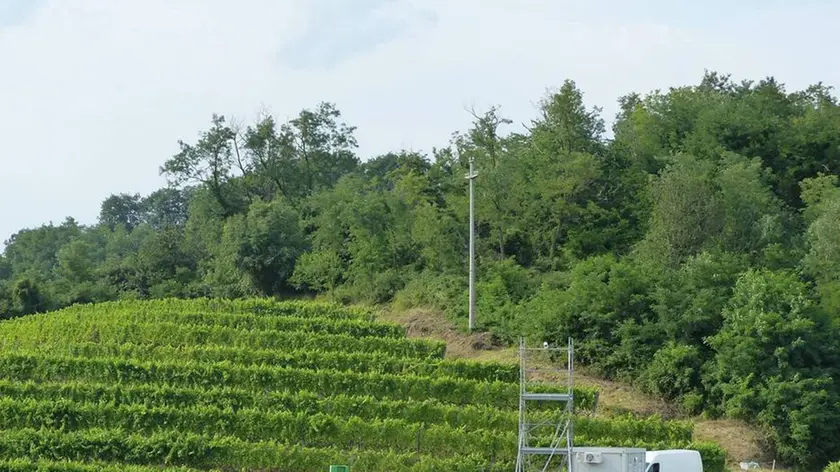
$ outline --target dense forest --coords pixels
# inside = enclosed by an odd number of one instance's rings
[[[761,429],[778,457],[810,470],[840,456],[840,234],[840,103],[822,83],[792,93],[773,78],[737,83],[728,76],[708,71],[698,85],[619,97],[620,110],[609,135],[600,109],[585,106],[582,92],[572,80],[541,99],[536,120],[517,127],[497,108],[475,113],[472,128],[452,135],[449,145],[428,155],[403,151],[377,156],[358,156],[354,131],[333,104],[321,103],[283,124],[267,115],[249,126],[235,127],[219,115],[191,142],[179,142],[177,154],[160,160],[169,185],[148,195],[119,194],[103,200],[98,225],[84,226],[69,218],[61,224],[22,230],[7,240],[0,262],[0,317],[8,318],[79,303],[120,299],[323,295],[344,302],[392,303],[398,308],[421,306],[440,310],[465,326],[467,305],[468,181],[464,178],[469,160],[475,161],[478,277],[478,324],[502,344],[521,335],[558,342],[574,336],[579,359],[606,377],[631,382],[650,393],[678,403],[687,413],[747,419]]]

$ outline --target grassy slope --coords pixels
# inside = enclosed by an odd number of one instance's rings
[[[515,348],[500,348],[491,346],[486,335],[480,334],[469,336],[458,331],[454,325],[441,314],[430,310],[415,309],[407,311],[381,311],[380,318],[384,321],[396,322],[406,326],[410,337],[441,339],[447,342],[447,357],[514,363],[518,363],[518,354]],[[667,419],[687,419],[675,406],[647,395],[629,385],[602,379],[579,367],[575,370],[575,382],[582,385],[598,386],[600,390],[599,409],[602,415],[630,412],[642,415],[658,414]],[[756,461],[763,465],[772,463],[772,459],[762,448],[759,434],[745,422],[733,420],[714,420],[694,416],[695,438],[720,443],[728,453],[732,470],[740,470],[738,463],[744,461]]]

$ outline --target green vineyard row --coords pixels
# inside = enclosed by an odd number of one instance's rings
[[[312,415],[322,412],[341,417],[357,416],[365,419],[400,418],[412,423],[439,424],[470,429],[495,429],[514,432],[518,426],[518,410],[501,410],[490,406],[472,405],[458,406],[443,404],[435,400],[411,401],[378,399],[373,397],[339,395],[325,397],[319,393],[305,391],[258,393],[237,388],[220,387],[205,389],[183,388],[155,385],[109,385],[78,382],[55,383],[13,382],[0,380],[0,396],[23,400],[50,401],[64,400],[83,403],[97,403],[115,405],[136,405],[182,409],[198,406],[236,412],[247,410],[254,412],[270,412],[285,411]],[[641,419],[622,417],[608,419],[582,416],[575,417],[576,429],[579,433],[594,437],[612,437],[645,438],[649,440],[663,440],[686,441],[692,439],[693,427],[689,422],[665,421],[657,417]]]
[[[467,455],[477,450],[489,462],[496,457],[509,457],[516,454],[516,429],[505,431],[469,430],[441,425],[425,425],[398,419],[371,420],[357,417],[341,418],[322,413],[312,415],[286,412],[265,413],[245,410],[234,413],[207,407],[194,407],[183,409],[123,405],[117,406],[65,402],[0,401],[0,429],[19,429],[29,427],[36,429],[59,429],[66,432],[93,429],[116,429],[144,434],[151,434],[163,431],[200,434],[210,430],[215,435],[236,437],[248,442],[275,441],[281,444],[314,447],[337,447],[341,449],[392,450],[400,452],[444,456]]]
[[[394,324],[355,319],[335,319],[323,317],[279,316],[274,317],[249,313],[215,313],[184,311],[141,311],[127,308],[119,310],[91,308],[84,311],[69,311],[58,312],[47,318],[39,320],[38,324],[41,330],[61,333],[64,328],[84,327],[106,323],[153,323],[168,322],[182,325],[213,326],[252,330],[305,331],[322,334],[342,334],[358,337],[375,337],[404,338],[406,331],[404,327]]]
[[[458,360],[430,360],[426,361],[392,356],[379,352],[364,353],[352,352],[308,350],[282,351],[270,350],[260,350],[214,345],[179,347],[160,345],[148,345],[101,343],[67,343],[55,342],[32,347],[19,345],[13,350],[18,353],[47,353],[71,357],[110,357],[146,361],[180,360],[212,363],[226,361],[247,366],[258,365],[281,366],[308,369],[330,369],[346,371],[397,374],[409,373],[414,375],[435,377],[443,376],[485,381],[518,382],[519,368],[515,365]]]
[[[93,304],[78,304],[49,314],[50,316],[68,313],[102,313],[132,311],[139,313],[174,312],[229,313],[246,313],[276,317],[327,318],[337,320],[352,320],[375,321],[375,316],[368,307],[350,307],[335,303],[306,301],[279,301],[268,299],[251,299],[233,300],[202,298],[191,299],[122,300]]]
[[[184,433],[166,431],[145,435],[114,429],[94,429],[81,431],[63,432],[57,430],[24,428],[0,431],[0,454],[4,457],[25,457],[29,459],[118,462],[129,464],[151,464],[178,465],[199,468],[223,467],[228,470],[235,468],[313,471],[322,470],[325,464],[334,463],[350,464],[357,470],[421,470],[496,471],[511,470],[514,457],[500,458],[488,463],[484,455],[476,454],[448,458],[414,453],[397,453],[390,451],[345,450],[284,445],[272,441],[250,442],[230,436]],[[589,438],[577,435],[577,443],[592,446],[624,446],[643,447],[650,450],[676,447],[696,449],[702,454],[705,472],[723,472],[725,468],[725,453],[719,446],[708,443],[685,442],[680,443],[631,441],[619,442],[611,438]]]
[[[480,453],[489,463],[496,457],[510,457],[516,454],[516,428],[506,431],[470,430],[442,425],[411,423],[401,419],[364,419],[357,417],[342,418],[322,413],[312,415],[287,412],[266,413],[245,410],[234,413],[207,407],[192,407],[184,409],[130,405],[117,406],[63,401],[49,402],[19,401],[0,399],[0,429],[19,429],[29,427],[36,429],[59,429],[65,432],[94,429],[115,429],[145,434],[167,431],[199,434],[210,430],[215,435],[236,437],[248,442],[275,441],[282,444],[315,447],[337,447],[341,449],[389,450],[408,453],[433,454],[439,457]]]
[[[288,411],[312,414],[323,412],[339,416],[358,416],[364,418],[400,418],[416,423],[441,424],[472,429],[494,429],[513,430],[517,428],[518,412],[514,410],[502,410],[484,405],[467,405],[459,406],[444,404],[434,399],[418,400],[397,400],[381,399],[370,396],[354,396],[342,395],[324,396],[320,393],[306,391],[286,392],[259,392],[233,387],[194,388],[147,384],[143,385],[126,385],[98,384],[76,381],[57,383],[16,382],[0,379],[0,396],[45,401],[64,399],[79,402],[88,402],[120,405],[124,404],[186,408],[193,406],[204,406],[234,411],[246,410],[267,411]]]
[[[125,343],[178,346],[215,345],[254,349],[288,350],[315,349],[323,351],[358,352],[379,352],[398,357],[406,357],[418,359],[443,359],[446,347],[444,342],[414,339],[399,339],[376,337],[357,337],[339,334],[318,334],[302,331],[285,332],[281,331],[238,329],[215,326],[191,326],[168,322],[152,323],[132,323],[113,321],[90,325],[72,323],[55,327],[44,319],[44,323],[3,323],[4,336],[0,343],[0,348],[7,352],[21,347],[45,344],[90,342],[101,343]]]
[[[518,404],[519,385],[502,382],[486,382],[445,377],[434,378],[405,374],[360,373],[330,370],[313,370],[266,366],[243,366],[224,362],[216,363],[137,361],[115,358],[83,358],[52,356],[45,354],[6,354],[0,354],[0,379],[50,381],[73,379],[105,383],[155,383],[167,385],[200,387],[235,386],[263,391],[291,391],[308,390],[330,395],[344,393],[350,395],[369,395],[379,398],[415,400],[436,399],[442,402],[461,405],[477,404],[514,409]],[[591,410],[594,406],[597,389],[575,388],[575,404],[577,409]]]
[[[69,430],[100,428],[113,428],[149,433],[164,430],[199,433],[212,429],[215,434],[233,436],[253,442],[268,440],[319,447],[338,446],[345,448],[392,449],[408,452],[446,454],[467,454],[471,451],[482,451],[490,458],[512,454],[516,443],[516,423],[496,430],[468,428],[396,418],[379,419],[310,412],[243,410],[235,411],[203,406],[174,407],[78,402],[67,400],[44,401],[4,398],[0,402],[0,429],[11,429],[27,427]],[[691,441],[691,430],[666,424],[659,420],[638,420],[627,418],[610,421],[588,418],[575,418],[576,433],[591,438],[607,437],[619,440],[683,442]]]
[[[197,472],[199,470],[185,467],[167,467],[143,466],[120,464],[97,463],[65,461],[56,461],[21,459],[12,459],[10,460],[0,460],[0,472]]]
[[[69,432],[54,430],[21,429],[0,431],[0,457],[24,457],[29,459],[112,462],[141,465],[148,464],[179,465],[198,468],[220,467],[228,470],[242,468],[251,470],[318,471],[333,463],[349,464],[356,470],[431,472],[444,470],[501,472],[511,470],[513,466],[511,459],[488,465],[484,456],[472,455],[449,458],[379,451],[342,451],[332,448],[311,448],[283,445],[268,441],[255,443],[244,441],[238,438],[200,434],[165,432],[143,435],[118,430],[98,429]]]

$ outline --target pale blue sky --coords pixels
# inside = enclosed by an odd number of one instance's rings
[[[426,151],[446,143],[452,131],[466,129],[471,118],[463,108],[500,104],[504,114],[521,124],[536,115],[534,105],[548,89],[572,77],[584,91],[588,104],[602,106],[608,119],[614,115],[619,95],[698,82],[705,68],[730,73],[737,79],[757,79],[772,74],[793,90],[820,81],[840,87],[840,63],[833,60],[839,39],[840,1],[729,0],[685,1],[649,0],[213,0],[0,0],[0,141],[0,241],[18,229],[73,216],[85,223],[94,223],[101,201],[112,192],[150,192],[164,183],[157,169],[177,148],[177,139],[193,140],[215,111],[248,122],[265,108],[284,120],[322,100],[335,101],[349,123],[357,126],[363,157],[406,147]]]
[[[30,15],[34,13],[43,2],[40,0],[0,0],[0,28],[14,25],[26,21]]]

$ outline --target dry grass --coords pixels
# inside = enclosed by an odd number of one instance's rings
[[[402,312],[385,311],[381,313],[379,319],[400,324],[407,327],[407,333],[409,337],[443,340],[447,343],[446,357],[451,359],[466,358],[488,361],[509,362],[517,362],[516,353],[511,349],[503,349],[492,344],[490,336],[485,333],[470,335],[459,332],[452,323],[441,314],[430,310],[418,309],[414,309]]]
[[[696,437],[704,440],[716,442],[724,447],[735,463],[743,461],[748,462],[754,461],[763,465],[772,463],[773,458],[765,452],[760,435],[755,428],[742,421],[727,419],[713,419],[694,418]],[[782,470],[778,466],[775,470]]]
[[[689,419],[695,423],[695,438],[704,441],[712,441],[721,445],[728,452],[731,470],[740,470],[737,463],[755,461],[763,465],[772,463],[772,458],[767,455],[756,430],[744,422],[735,420],[713,420],[696,417],[688,418],[676,406],[650,396],[627,384],[603,379],[583,368],[575,367],[575,383],[599,387],[599,414],[610,415],[629,413],[648,416],[656,414],[668,419]],[[494,346],[486,334],[467,335],[461,332],[443,315],[432,310],[414,309],[400,312],[384,310],[378,315],[381,320],[406,325],[408,337],[444,340],[447,344],[446,358],[454,359],[460,358],[488,362],[518,363],[518,352],[515,348]]]

